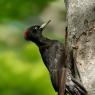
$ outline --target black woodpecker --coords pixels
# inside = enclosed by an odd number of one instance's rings
[[[63,60],[65,52],[64,47],[64,45],[58,41],[56,40],[52,40],[47,38],[42,35],[42,33],[43,31],[50,21],[50,19],[48,22],[43,24],[40,26],[41,25],[36,25],[32,26],[25,31],[27,32],[24,32],[24,37],[27,41],[31,41],[35,43],[39,48],[40,53],[44,63],[48,70],[49,71],[52,84],[56,92],[57,91],[58,93],[59,89],[59,82],[62,71],[62,67],[64,67],[64,58]],[[86,92],[84,88],[76,81],[76,80],[72,79],[67,83],[66,84],[65,92],[63,93],[69,93],[71,95],[86,95],[85,92]]]

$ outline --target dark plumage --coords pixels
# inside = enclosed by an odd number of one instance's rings
[[[51,40],[47,38],[45,38],[42,34],[42,32],[46,26],[46,25],[50,22],[46,23],[40,26],[38,25],[33,26],[29,28],[28,29],[25,33],[24,35],[25,39],[33,42],[39,47],[39,50],[42,57],[43,61],[49,72],[50,73],[51,81],[56,92],[57,91],[58,93],[59,87],[59,82],[61,78],[62,68],[64,68],[65,64],[64,63],[64,59],[62,59],[66,56],[64,55],[65,53],[63,44],[56,40]],[[85,94],[73,94],[76,93],[79,91],[77,87],[78,86],[80,87],[78,83],[75,80],[75,82],[72,80],[70,80],[67,84],[66,82],[66,87],[65,91],[71,94],[72,95],[87,95]],[[74,91],[74,87],[75,89],[77,91]],[[81,87],[80,91],[82,89]]]
[[[59,41],[55,40],[51,40],[44,37],[43,38],[42,31],[44,29],[39,27],[41,26],[36,25],[31,27],[25,32],[24,36],[26,40],[29,40],[34,42],[39,48],[40,53],[42,57],[43,61],[45,65],[49,71],[51,78],[52,83],[55,90],[58,91],[58,73],[60,69],[58,69],[62,67],[61,64],[62,66],[61,62],[58,61],[61,61],[61,57],[64,53],[63,47],[63,43],[62,45]]]

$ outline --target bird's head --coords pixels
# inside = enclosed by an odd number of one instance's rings
[[[50,19],[48,22],[41,25],[42,26],[38,25],[35,25],[28,28],[24,33],[24,37],[26,40],[36,42],[36,40],[40,39],[42,36],[42,32],[48,24],[50,21]]]

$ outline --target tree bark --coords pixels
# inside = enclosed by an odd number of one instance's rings
[[[88,95],[95,95],[95,0],[65,0],[65,3],[67,11],[67,21],[68,33],[66,43],[66,52],[67,58],[66,62],[69,63],[70,63],[71,58],[70,57],[70,52],[73,51],[73,55],[74,61],[77,65],[81,78],[83,85],[86,89],[88,91]]]

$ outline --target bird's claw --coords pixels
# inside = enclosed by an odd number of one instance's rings
[[[67,92],[71,93],[69,94],[71,95],[87,95],[87,91],[86,90],[81,83],[77,82],[74,78],[70,80],[72,81],[72,83],[67,85],[66,84]]]

